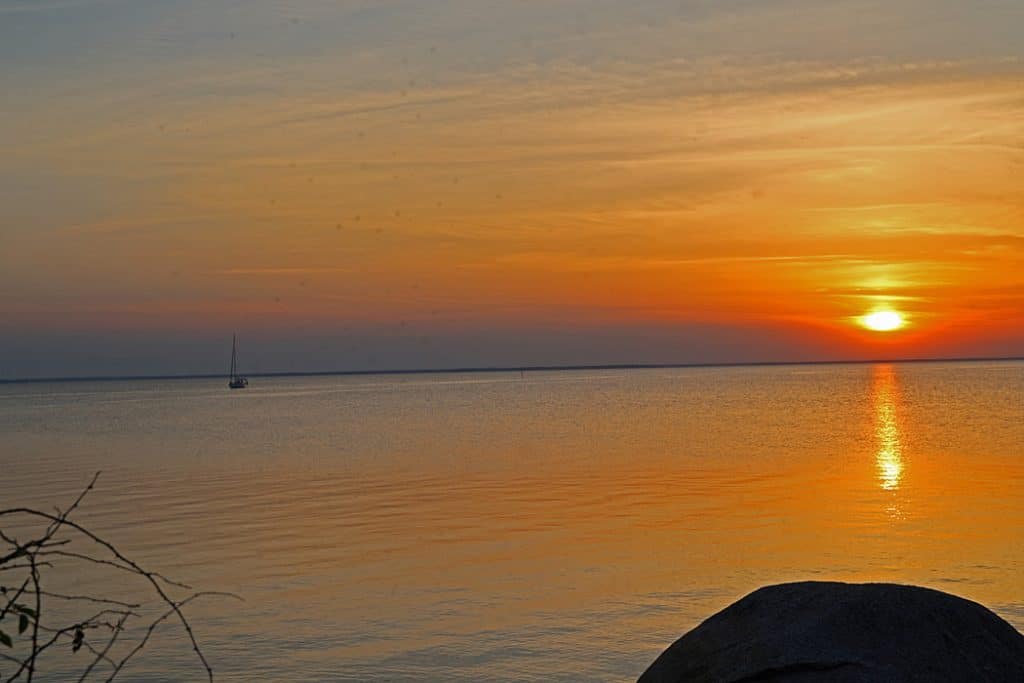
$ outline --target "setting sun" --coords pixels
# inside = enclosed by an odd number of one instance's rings
[[[863,316],[860,320],[861,324],[869,330],[882,332],[893,331],[902,328],[906,323],[902,315],[893,311],[885,310],[887,311],[879,311]]]

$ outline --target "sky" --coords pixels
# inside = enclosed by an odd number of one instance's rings
[[[621,363],[689,363],[1024,355],[1024,4],[1017,0],[672,0],[414,0],[268,2],[263,0],[0,0],[0,378],[224,372],[232,333],[239,333],[243,368],[247,372]],[[862,316],[882,310],[898,311],[906,326],[886,334],[863,328]]]

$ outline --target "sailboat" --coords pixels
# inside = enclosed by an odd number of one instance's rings
[[[248,384],[248,379],[238,374],[237,363],[237,342],[236,335],[233,335],[231,363],[229,379],[229,388],[234,389],[240,389],[247,388]]]

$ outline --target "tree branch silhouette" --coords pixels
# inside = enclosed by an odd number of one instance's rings
[[[113,681],[130,661],[146,646],[158,625],[173,617],[185,634],[209,682],[214,680],[214,672],[182,608],[197,599],[210,596],[240,598],[232,593],[196,591],[190,586],[143,567],[124,554],[114,544],[69,518],[95,486],[100,475],[98,471],[66,510],[52,513],[27,507],[18,507],[0,510],[0,524],[17,524],[19,529],[34,522],[46,525],[34,532],[29,540],[20,542],[10,528],[0,528],[0,683],[33,682],[44,654],[61,647],[69,647],[72,654],[84,648],[91,656],[76,676],[80,683],[97,674],[107,681]],[[49,577],[61,566],[81,570],[81,563],[135,576],[148,586],[152,605],[86,594],[74,595],[42,588],[43,569]],[[67,609],[80,608],[75,617],[63,617],[61,624],[45,610],[47,600],[60,601]],[[143,618],[142,607],[164,606],[159,616]],[[82,551],[64,549],[75,541],[89,543],[89,549]],[[186,595],[173,596],[172,592],[189,591]],[[126,636],[130,631],[137,634],[133,640]],[[101,664],[110,668],[104,673]]]

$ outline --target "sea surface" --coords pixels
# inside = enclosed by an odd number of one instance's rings
[[[103,473],[74,516],[139,564],[202,590],[235,592],[245,600],[209,596],[185,610],[218,681],[633,680],[674,638],[760,585],[797,580],[892,581],[926,585],[980,601],[1024,629],[1024,362],[965,362],[380,376],[253,378],[249,390],[230,392],[222,380],[126,381],[0,385],[0,506],[67,507],[96,471]],[[199,681],[205,674],[178,627],[169,620],[121,678],[130,681]],[[146,597],[144,588],[109,566],[59,562],[41,572],[51,591]],[[42,680],[65,681],[76,660],[68,645],[41,659]],[[46,599],[43,613],[65,619],[68,601]],[[0,527],[25,538],[30,531],[0,517]]]

